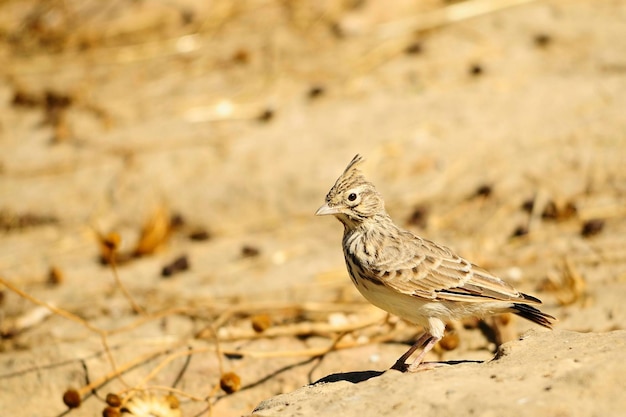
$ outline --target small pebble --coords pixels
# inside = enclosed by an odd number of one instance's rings
[[[477,197],[483,197],[485,198],[490,197],[493,191],[493,187],[491,185],[487,184],[483,184],[477,188],[474,195]]]
[[[421,43],[416,41],[408,45],[404,50],[405,54],[410,55],[415,55],[420,54],[423,52],[423,48]]]
[[[249,245],[244,245],[241,250],[241,255],[242,257],[247,258],[256,257],[260,255],[260,251],[261,250],[256,247]]]
[[[414,208],[414,209],[411,215],[408,219],[407,222],[409,225],[418,227],[424,229],[427,227],[429,211],[429,208],[425,206],[418,206]]]
[[[522,203],[521,208],[524,211],[528,213],[532,213],[534,206],[535,202],[535,198],[534,197],[526,200]]]
[[[188,259],[186,255],[182,255],[169,264],[162,268],[161,277],[169,277],[175,274],[189,269],[189,263]]]
[[[269,108],[268,108],[262,111],[256,119],[260,122],[266,123],[271,121],[275,116],[275,111]]]
[[[601,233],[605,225],[605,221],[601,219],[593,219],[586,221],[583,225],[580,233],[584,237],[590,237]]]
[[[203,229],[199,229],[192,231],[189,235],[189,239],[193,241],[205,241],[211,239],[211,234],[207,231]]]
[[[314,86],[309,89],[308,94],[309,99],[316,99],[322,96],[325,92],[325,88],[322,86],[316,85],[318,86]]]
[[[550,45],[552,41],[552,37],[550,35],[543,33],[541,33],[534,36],[534,43],[537,47],[541,48],[545,48],[549,46]]]
[[[527,226],[523,225],[519,226],[513,231],[513,232],[511,236],[514,237],[519,237],[527,235],[529,232]]]
[[[472,64],[474,65],[470,66],[469,73],[471,76],[477,77],[483,74],[485,72],[484,71],[483,67],[479,64]]]

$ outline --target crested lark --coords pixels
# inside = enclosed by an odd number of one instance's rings
[[[342,243],[347,269],[351,279],[361,294],[375,306],[415,324],[423,326],[425,332],[407,352],[399,358],[393,368],[403,371],[417,371],[427,352],[443,337],[446,321],[471,316],[483,317],[494,314],[510,312],[550,329],[555,318],[542,312],[531,304],[541,304],[537,298],[520,292],[494,275],[457,255],[448,248],[422,238],[396,226],[385,210],[384,201],[373,185],[365,179],[358,167],[363,160],[360,155],[356,155],[328,193],[324,205],[317,210],[316,215],[333,215],[345,226]],[[404,362],[419,348],[423,348],[410,367]]]

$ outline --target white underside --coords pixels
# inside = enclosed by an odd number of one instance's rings
[[[444,301],[430,301],[422,298],[401,294],[386,287],[368,282],[360,282],[356,289],[372,304],[388,312],[415,324],[423,326],[428,333],[437,338],[443,337],[446,322],[472,316],[483,317],[508,311],[510,303],[496,302],[466,302]]]

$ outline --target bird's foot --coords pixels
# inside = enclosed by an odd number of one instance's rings
[[[409,365],[403,361],[398,360],[390,369],[391,369],[399,371],[403,373],[408,371]]]
[[[408,364],[403,362],[397,361],[390,369],[399,371],[403,373],[411,373],[423,371],[430,370],[441,367],[448,366],[448,364],[439,362],[427,362],[415,363]]]
[[[426,355],[440,338],[436,338],[425,332],[418,340],[405,354],[401,356],[391,368],[403,372],[416,372],[421,370],[432,369],[433,367],[429,365],[427,366],[422,366],[422,362]],[[422,351],[416,357],[412,364],[408,365],[405,361],[420,347],[422,347]]]
[[[415,372],[429,370],[442,367],[448,366],[450,365],[445,363],[439,362],[424,362],[417,364],[414,363],[407,367],[407,372]]]

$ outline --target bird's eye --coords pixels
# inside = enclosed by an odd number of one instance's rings
[[[353,201],[355,201],[357,197],[356,193],[350,193],[348,197],[348,200],[352,202]]]

